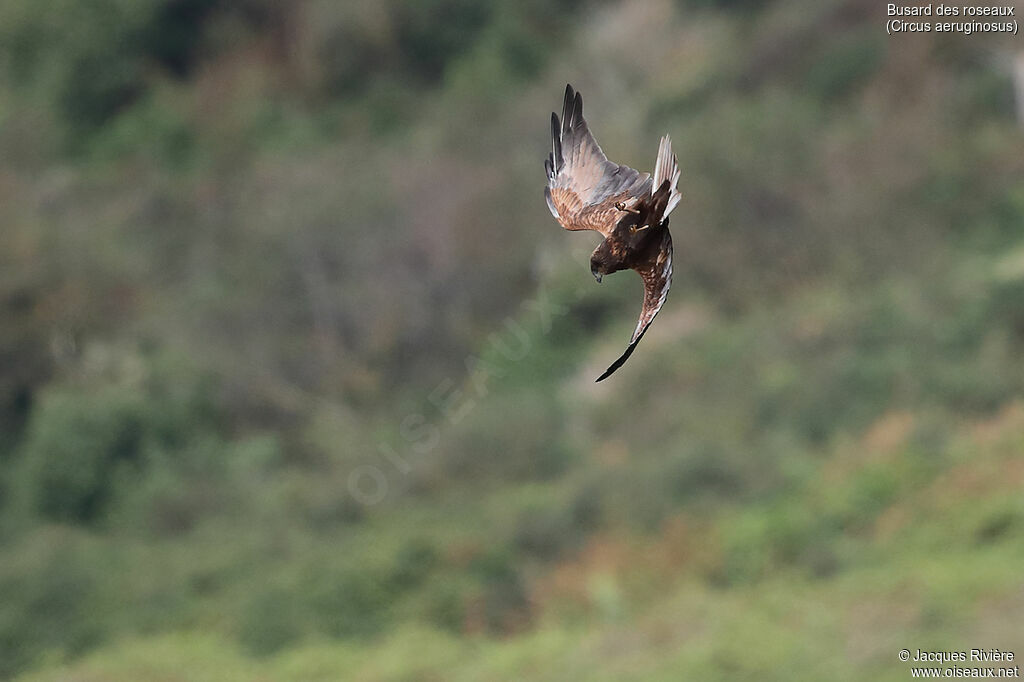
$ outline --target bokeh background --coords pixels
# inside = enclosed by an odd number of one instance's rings
[[[885,35],[885,5],[874,0],[492,0],[4,0],[0,5],[0,678],[93,682],[239,680],[907,680],[898,650],[998,647],[1024,657],[1024,138],[1014,91],[1021,39],[997,35]],[[685,197],[673,216],[675,287],[661,315],[627,366],[598,386],[592,380],[624,349],[641,303],[640,279],[626,272],[595,286],[586,262],[597,235],[561,231],[542,200],[549,120],[568,80],[582,92],[596,137],[613,160],[650,171],[660,134],[673,135]]]

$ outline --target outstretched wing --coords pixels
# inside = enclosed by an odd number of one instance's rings
[[[644,298],[642,311],[629,345],[625,351],[596,381],[600,382],[612,374],[626,362],[644,335],[665,302],[671,285],[672,271],[672,240],[666,225],[660,246],[644,264],[633,268],[640,274],[644,284]]]
[[[582,97],[567,84],[563,104],[562,119],[551,113],[552,151],[545,163],[548,182],[545,192],[547,204],[552,214],[566,230],[595,230],[608,237],[622,214],[614,207],[618,201],[632,207],[642,198],[651,195],[652,183],[649,175],[609,161],[592,135],[584,118]]]

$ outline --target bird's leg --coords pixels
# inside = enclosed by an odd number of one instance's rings
[[[636,233],[647,229],[651,226],[648,224],[640,227],[639,227],[635,225],[631,226],[630,231],[631,229],[631,233]]]
[[[640,211],[632,208],[626,207],[623,202],[615,202],[614,207],[618,210],[623,212],[627,212],[639,215]]]

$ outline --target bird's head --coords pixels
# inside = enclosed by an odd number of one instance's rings
[[[622,268],[619,266],[618,261],[614,256],[606,240],[599,245],[592,254],[590,263],[591,267],[591,273],[599,284],[604,275],[612,274]]]

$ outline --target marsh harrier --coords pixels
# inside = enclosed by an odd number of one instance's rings
[[[609,161],[593,137],[583,116],[583,98],[568,84],[565,93],[561,119],[553,112],[551,118],[552,151],[544,163],[547,176],[545,196],[550,212],[567,231],[595,230],[605,238],[591,255],[591,272],[599,284],[604,276],[627,268],[640,273],[644,286],[643,308],[630,342],[623,354],[596,380],[601,382],[624,364],[644,335],[666,300],[672,278],[672,246],[668,216],[682,197],[676,186],[680,172],[667,135],[661,139],[653,176]]]

